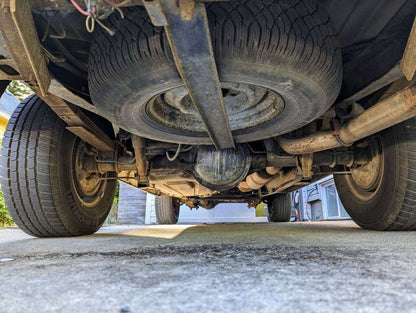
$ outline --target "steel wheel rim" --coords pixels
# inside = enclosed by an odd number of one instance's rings
[[[227,112],[231,130],[234,131],[247,130],[272,121],[282,114],[285,107],[285,103],[282,97],[278,93],[266,88],[247,84],[233,83],[222,83],[222,88],[224,100],[224,104]],[[185,87],[182,86],[168,90],[151,98],[147,103],[145,107],[145,113],[147,118],[158,125],[169,128],[176,131],[184,131],[190,133],[196,133],[205,134],[205,130],[204,125],[191,100]]]
[[[88,149],[85,143],[77,138],[74,142],[72,150],[72,162],[71,179],[74,191],[77,198],[84,207],[91,208],[96,207],[103,197],[106,188],[107,182],[106,180],[101,180],[100,174],[96,168],[96,163],[94,157],[85,153]]]
[[[351,174],[346,179],[350,190],[354,196],[362,201],[369,201],[377,195],[382,184],[384,173],[384,150],[380,139],[376,138],[371,141],[368,147],[371,154],[371,159],[368,164],[350,169]]]

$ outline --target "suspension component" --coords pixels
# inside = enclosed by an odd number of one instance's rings
[[[218,150],[230,148],[235,148],[234,142],[225,106],[211,42],[210,33],[205,5],[194,0],[182,0],[178,2],[170,0],[157,0],[153,1],[145,0],[143,3],[152,21],[155,26],[164,26],[178,71],[189,93],[191,99],[205,126],[207,132],[213,144]]]

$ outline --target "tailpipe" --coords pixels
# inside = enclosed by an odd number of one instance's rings
[[[349,146],[359,140],[374,134],[416,116],[416,86],[415,85],[402,90],[376,104],[342,126],[336,134],[329,132],[320,132],[301,138],[292,138],[278,137],[277,140],[280,146],[286,153],[296,155],[307,154],[344,146]]]

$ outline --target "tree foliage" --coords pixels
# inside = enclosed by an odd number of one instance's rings
[[[22,101],[23,100],[30,95],[33,94],[33,91],[23,83],[19,81],[15,80],[16,81],[12,81],[7,88],[7,90],[17,98]]]
[[[14,223],[10,216],[8,211],[5,205],[3,196],[1,192],[1,187],[0,189],[0,227],[11,225]]]
[[[9,226],[9,225],[13,225],[14,223],[7,209],[4,201],[3,194],[1,190],[1,185],[0,188],[0,227]],[[1,137],[0,139],[0,147],[1,145]]]

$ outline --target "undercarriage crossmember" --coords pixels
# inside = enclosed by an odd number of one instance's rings
[[[154,1],[144,1],[144,5],[152,21],[155,26],[164,26],[167,34],[177,68],[193,103],[202,120],[214,146],[219,150],[235,147],[226,111],[212,47],[205,5],[193,0],[182,0],[178,2],[169,0],[158,0]]]

